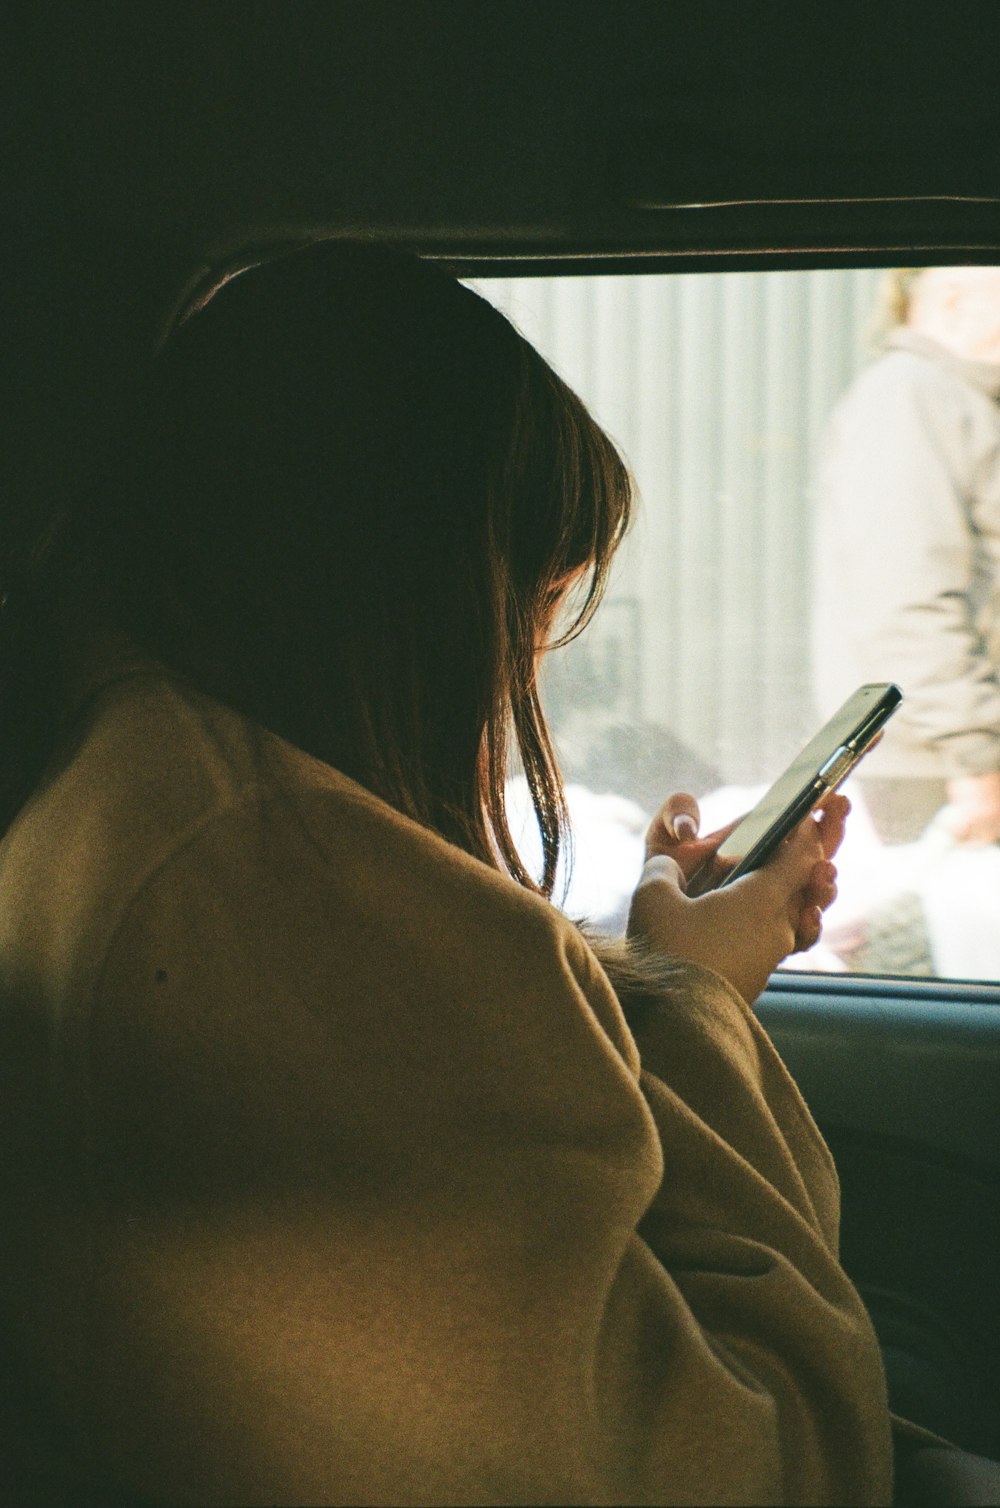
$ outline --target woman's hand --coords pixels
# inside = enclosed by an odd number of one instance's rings
[[[949,805],[948,824],[953,835],[959,842],[971,844],[990,844],[1000,841],[1000,772],[991,772],[984,775],[957,777],[948,781],[947,792]]]
[[[709,967],[731,982],[750,1004],[761,993],[771,973],[787,955],[812,947],[821,934],[822,913],[836,897],[836,871],[831,859],[842,841],[849,803],[844,796],[830,795],[817,813],[804,819],[765,865],[724,888],[693,898],[684,894],[688,879],[706,862],[712,869],[715,853],[735,823],[700,840],[697,836],[699,814],[696,800],[685,793],[669,797],[651,823],[646,840],[646,862],[631,904],[627,934],[674,956]]]

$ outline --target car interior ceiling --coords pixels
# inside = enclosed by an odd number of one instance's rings
[[[118,2],[95,8],[11,7],[0,65],[10,103],[2,241],[7,320],[4,454],[9,488],[24,499],[13,527],[34,530],[130,371],[154,346],[165,319],[191,281],[244,249],[329,234],[386,239],[446,261],[464,276],[679,272],[1000,262],[1000,105],[993,47],[973,44],[975,28],[941,28],[942,7],[908,10],[904,27],[895,7],[632,3],[572,3],[417,6],[398,2],[139,8]],[[1000,1233],[1000,985],[787,976],[775,982],[760,1010],[834,1151],[843,1186],[843,1259],[876,1318],[897,1409],[975,1451],[1000,1456],[1000,1289],[994,1280]],[[64,438],[39,465],[39,443],[55,422]],[[990,6],[969,6],[989,26]]]

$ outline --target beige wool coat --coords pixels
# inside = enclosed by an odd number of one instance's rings
[[[745,1002],[714,974],[685,966],[632,1036],[603,969],[576,929],[550,905],[401,816],[357,785],[147,663],[107,666],[91,685],[62,758],[0,845],[0,987],[3,1074],[0,1293],[7,1463],[48,1483],[35,1501],[196,1504],[539,1503],[887,1504],[892,1499],[890,1430],[879,1351],[865,1310],[837,1260],[838,1185],[829,1154],[784,1066]]]

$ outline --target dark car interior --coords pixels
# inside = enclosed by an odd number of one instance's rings
[[[392,0],[142,6],[11,7],[5,21],[3,196],[4,416],[5,530],[26,551],[139,363],[147,359],[172,311],[205,272],[256,249],[320,235],[376,237],[445,261],[466,278],[703,274],[1000,262],[1000,94],[995,81],[1000,22],[995,7],[816,6],[639,0],[417,6]],[[1000,982],[791,971],[776,975],[759,1011],[830,1145],[843,1183],[842,1260],[870,1308],[884,1351],[894,1409],[974,1452],[1000,1457]]]

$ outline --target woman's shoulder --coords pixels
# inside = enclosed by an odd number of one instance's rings
[[[173,1063],[179,1080],[193,1071],[190,1042],[200,1043],[196,1061],[268,1063],[271,1076],[282,1073],[306,1041],[317,1054],[307,1076],[338,1075],[344,1061],[356,1061],[355,1092],[363,1101],[371,1077],[388,1074],[406,1099],[406,1074],[454,1076],[503,1081],[521,1104],[546,1101],[560,1072],[595,1104],[605,1092],[636,1122],[629,1134],[643,1137],[637,1056],[613,991],[581,933],[549,902],[410,819],[356,783],[187,688],[150,672],[106,688],[78,754],[38,801],[19,842],[41,855],[18,908],[22,923],[61,869],[64,878],[40,930],[22,926],[15,955],[34,972],[34,994],[47,1013],[62,1000],[106,1065],[111,1042],[123,1064],[146,1061],[154,1037],[157,1061]]]
[[[249,744],[239,733],[238,720],[195,693],[155,663],[136,660],[109,666],[104,677],[90,679],[66,719],[58,748],[41,782],[5,835],[0,850],[3,862],[36,869],[50,863],[62,866],[71,858],[76,866],[88,857],[142,864],[170,849],[177,838],[221,809],[240,800],[254,780]]]
[[[103,674],[90,674],[66,722],[62,741],[40,784],[0,841],[0,952],[4,977],[68,965],[70,956],[97,951],[131,895],[195,833],[246,799],[254,786],[251,766],[230,723],[209,717],[189,691],[154,664],[136,659],[109,664]]]
[[[287,916],[351,916],[359,938],[390,926],[396,943],[404,939],[416,966],[441,955],[489,960],[506,952],[509,972],[565,965],[569,926],[548,903],[406,817],[338,771],[300,751],[156,665],[136,657],[118,661],[90,683],[70,737],[46,779],[0,843],[0,952],[5,972],[69,970],[88,958],[95,970],[125,918],[145,895],[147,914],[203,892],[229,898],[229,910],[252,906],[256,915]]]

